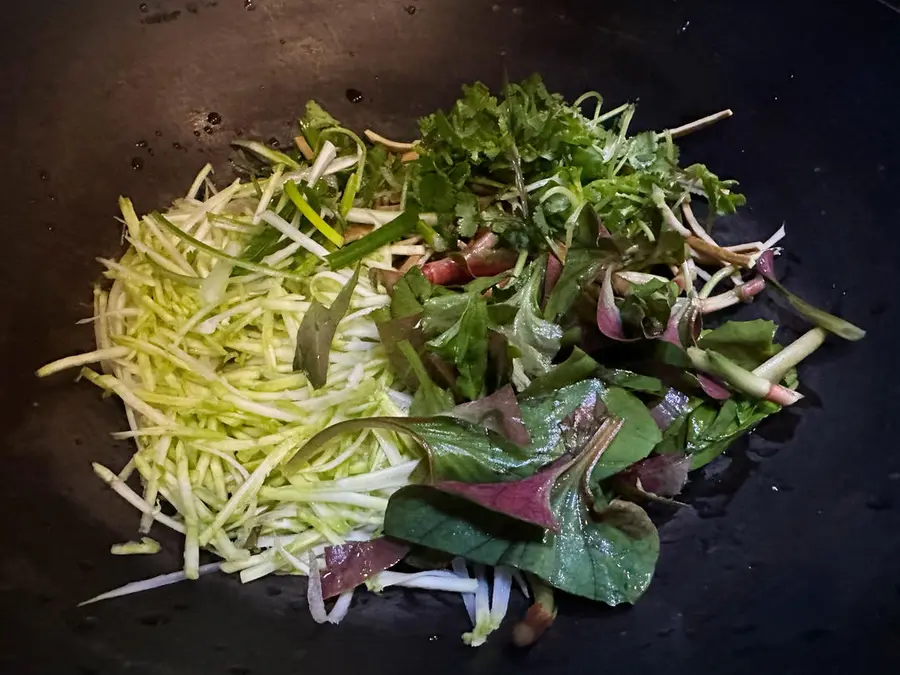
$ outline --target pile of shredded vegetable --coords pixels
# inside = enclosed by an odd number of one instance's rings
[[[601,96],[590,91],[570,106],[535,77],[507,88],[501,101],[477,83],[448,111],[422,118],[422,140],[403,144],[366,131],[371,147],[310,101],[294,149],[286,153],[253,141],[238,141],[240,178],[218,190],[208,164],[170,209],[139,217],[128,198],[120,200],[127,250],[119,260],[99,259],[109,283],[94,288],[95,351],[61,359],[39,369],[39,377],[78,366],[82,377],[123,401],[129,428],[113,435],[134,440],[135,452],[119,473],[95,463],[96,474],[141,513],[140,540],[113,545],[112,554],[154,554],[161,546],[148,535],[155,524],[184,534],[184,570],[117,588],[87,602],[138,592],[219,570],[248,582],[273,573],[306,575],[309,609],[315,621],[337,623],[346,615],[355,589],[401,586],[461,593],[473,627],[462,639],[475,647],[500,626],[514,585],[535,601],[512,633],[517,645],[532,644],[556,617],[553,589],[613,605],[636,601],[651,583],[659,551],[659,533],[642,505],[653,501],[674,508],[691,472],[718,458],[732,442],[766,418],[802,399],[796,367],[831,335],[855,342],[865,331],[802,300],[778,282],[773,264],[784,226],[766,240],[723,246],[711,234],[718,217],[734,214],[745,201],[734,180],[722,180],[701,163],[681,168],[673,140],[732,115],[728,110],[676,128],[627,136],[635,106],[626,104],[603,113]],[[775,322],[719,320],[719,314],[770,290],[814,327],[785,346],[775,341]],[[201,566],[201,549],[219,559]],[[596,101],[591,118],[581,104]]]

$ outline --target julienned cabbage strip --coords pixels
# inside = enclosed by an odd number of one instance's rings
[[[155,521],[185,533],[184,576],[191,579],[199,576],[199,549],[204,546],[222,558],[222,567],[247,581],[272,573],[299,573],[291,560],[352,537],[369,537],[379,529],[390,492],[407,482],[418,457],[406,440],[388,432],[349,434],[329,444],[297,469],[286,470],[287,461],[305,441],[334,422],[351,417],[405,414],[387,396],[395,383],[370,312],[388,303],[390,298],[371,284],[364,269],[331,346],[327,385],[317,390],[292,365],[298,328],[313,299],[329,306],[351,274],[331,271],[321,260],[305,270],[297,270],[297,256],[269,257],[242,275],[231,274],[231,258],[238,258],[262,227],[253,223],[258,204],[242,183],[195,200],[206,176],[202,176],[188,199],[179,200],[163,214],[138,218],[129,199],[120,202],[130,247],[118,261],[107,261],[105,275],[112,283],[108,291],[96,289],[94,325],[98,351],[62,359],[39,370],[42,377],[69,367],[96,365],[101,370],[84,370],[88,380],[123,399],[136,449],[131,460],[142,486],[133,490],[104,466],[96,465],[97,474],[143,513],[140,532],[145,535]],[[276,171],[264,188],[270,209],[283,194],[282,171]],[[188,283],[189,279],[207,279],[219,275],[216,285]],[[138,551],[131,545],[114,549],[115,553]],[[365,268],[380,258],[377,253],[362,263]],[[278,495],[292,489],[297,494],[286,500]],[[163,501],[174,509],[163,514]]]

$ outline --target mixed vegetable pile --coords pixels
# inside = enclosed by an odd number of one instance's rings
[[[480,83],[467,88],[451,109],[421,119],[421,141],[400,144],[367,130],[368,145],[311,101],[289,154],[256,142],[237,141],[239,179],[218,190],[205,166],[185,196],[165,212],[138,217],[127,198],[120,201],[128,249],[119,261],[101,259],[112,286],[94,290],[96,350],[48,364],[39,376],[82,365],[81,376],[124,401],[134,455],[118,474],[96,463],[95,472],[142,513],[141,534],[156,523],[185,534],[184,570],[105,593],[94,600],[140,591],[213,571],[238,572],[244,582],[275,572],[307,575],[310,610],[317,621],[340,622],[360,584],[378,592],[392,584],[462,593],[473,625],[464,641],[478,646],[501,622],[514,584],[535,601],[512,635],[518,644],[532,644],[555,618],[553,588],[613,605],[637,600],[651,582],[660,540],[643,504],[656,501],[673,507],[692,470],[707,464],[766,417],[799,400],[797,364],[821,345],[828,333],[858,341],[864,331],[801,300],[776,280],[773,261],[784,227],[765,240],[722,247],[712,236],[715,221],[745,204],[735,181],[720,179],[701,163],[681,168],[673,139],[731,115],[729,110],[675,129],[629,135],[634,105],[605,110],[595,91],[569,105],[535,76],[494,96]],[[775,342],[776,325],[769,321],[709,320],[710,315],[746,302],[771,290],[814,327],[785,347]],[[160,545],[148,537],[112,547],[115,554],[155,553]],[[201,548],[219,559],[201,566]],[[126,482],[133,473],[140,477],[141,493]]]

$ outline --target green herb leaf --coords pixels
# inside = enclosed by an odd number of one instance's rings
[[[552,360],[559,350],[562,336],[562,329],[557,325],[542,318],[538,300],[538,295],[546,264],[541,258],[532,264],[532,269],[527,281],[508,304],[518,304],[519,308],[511,326],[499,329],[507,338],[511,347],[519,353],[514,362],[518,361],[524,373],[528,378],[546,373],[550,368]]]
[[[339,122],[320,106],[317,102],[311,100],[307,102],[304,115],[299,121],[299,126],[302,132],[310,146],[314,151],[318,151],[320,144],[320,133],[325,129],[340,126]]]
[[[323,387],[326,383],[331,345],[338,325],[346,314],[359,277],[359,268],[358,266],[351,278],[344,286],[330,306],[326,308],[314,298],[298,329],[293,366],[295,370],[305,372],[312,386],[317,389]]]

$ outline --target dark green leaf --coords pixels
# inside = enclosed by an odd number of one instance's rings
[[[662,439],[661,432],[644,404],[637,397],[622,389],[612,386],[602,394],[602,400],[609,414],[623,420],[624,424],[612,444],[599,458],[591,474],[591,483],[594,484],[625,469],[632,464],[648,456],[652,450]]]
[[[422,313],[424,309],[424,303],[433,296],[450,294],[451,293],[442,287],[433,285],[422,273],[420,268],[414,266],[399,279],[394,286],[391,296],[390,312],[392,317],[400,318]]]
[[[551,321],[555,321],[568,312],[581,292],[584,285],[594,279],[602,266],[615,256],[609,252],[599,249],[576,248],[568,252],[561,274],[544,308],[544,317]]]
[[[590,396],[595,396],[601,385],[593,380],[567,387],[543,396],[523,398],[519,401],[522,419],[531,440],[529,445],[521,447],[498,434],[485,431],[484,427],[446,416],[428,417],[378,417],[348,420],[332,425],[309,440],[291,461],[289,468],[298,466],[331,439],[342,434],[365,429],[383,428],[410,435],[423,446],[429,457],[431,474],[434,479],[470,482],[494,482],[529,476],[539,468],[560,456],[566,449],[562,442],[564,420]]]
[[[467,301],[460,318],[440,334],[428,342],[431,350],[455,366],[459,374],[456,385],[459,391],[466,399],[473,401],[483,396],[488,354],[488,321],[487,304],[484,298],[476,294],[467,294]]]
[[[305,372],[310,383],[317,389],[326,385],[329,359],[332,342],[338,325],[346,314],[351,302],[352,295],[359,277],[359,268],[358,266],[350,280],[346,283],[330,306],[326,308],[314,298],[298,329],[293,366],[295,370]]]
[[[621,509],[618,504],[607,514],[596,516],[583,501],[578,476],[569,479],[561,478],[551,500],[551,508],[558,524],[558,533],[526,524],[459,498],[426,487],[412,486],[403,488],[392,496],[385,517],[385,531],[399,538],[442,550],[487,565],[507,565],[533,574],[560,590],[612,605],[635,601],[649,585],[658,555],[659,539],[655,527],[643,511],[635,505]]]
[[[704,331],[698,341],[698,346],[703,349],[713,350],[723,355],[747,370],[752,370],[781,350],[781,346],[773,342],[777,327],[773,321],[759,319],[751,321],[728,321],[715,329]]]

